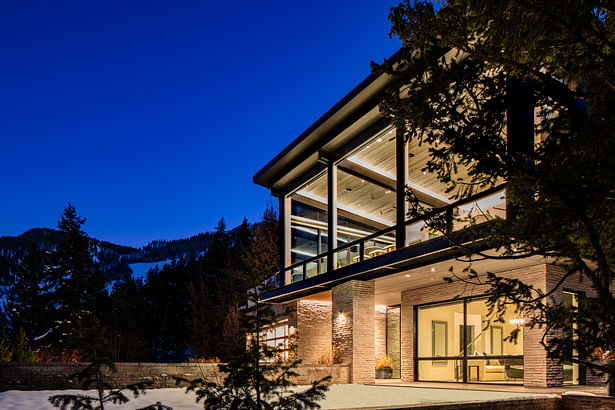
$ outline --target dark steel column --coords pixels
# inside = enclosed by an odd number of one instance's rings
[[[401,132],[395,130],[396,134],[396,202],[396,249],[404,248],[406,243],[406,228],[404,223],[408,209],[406,198],[406,189],[408,177],[408,159],[409,155],[408,150],[408,145],[404,137]]]
[[[334,161],[330,160],[328,162],[328,171],[327,176],[328,188],[327,192],[328,206],[328,244],[327,267],[327,273],[333,270],[337,267],[336,260],[336,256],[333,251],[337,246],[337,166]]]
[[[290,216],[291,212],[290,205],[290,198],[283,194],[278,194],[279,204],[279,274],[277,286],[283,286],[291,282],[290,273],[285,271],[285,269],[290,263]]]

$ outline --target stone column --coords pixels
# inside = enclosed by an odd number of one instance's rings
[[[415,381],[414,366],[414,345],[415,341],[414,318],[414,308],[412,300],[413,294],[411,291],[401,292],[401,361],[401,382],[408,383]]]
[[[333,317],[332,328],[332,339],[333,349],[343,362],[351,363],[351,383],[355,384],[368,383],[373,383],[375,378],[375,286],[374,281],[361,281],[353,280],[334,287],[332,293],[332,313]]]

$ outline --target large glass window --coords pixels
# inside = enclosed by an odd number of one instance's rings
[[[577,363],[567,361],[563,361],[563,381],[565,385],[585,384],[585,378],[584,369]],[[575,310],[578,309],[580,301],[580,296],[578,293],[571,291],[563,291],[562,296],[562,302],[565,307]],[[577,328],[577,324],[573,324],[572,328],[564,329],[564,336],[568,338],[574,338],[576,337],[575,333]],[[575,349],[573,352],[573,357],[579,357],[578,353]]]
[[[401,378],[401,347],[400,343],[401,331],[400,323],[401,315],[400,317],[401,310],[399,306],[394,307],[388,307],[386,314],[386,348],[387,356],[393,361],[393,369],[392,378]]]
[[[289,326],[287,321],[282,321],[266,328],[261,331],[259,337],[261,345],[266,346],[271,351],[275,352],[274,359],[279,358],[288,359],[289,353],[289,341],[290,337],[294,332],[294,326]]]
[[[309,260],[312,261],[291,270],[291,281],[294,282],[310,277],[326,272],[326,256],[314,259],[317,255],[321,255],[327,251],[328,244],[327,225],[327,176],[326,172],[305,186],[291,196],[291,215],[290,266]]]
[[[507,309],[500,320],[489,314],[485,298],[480,299],[464,299],[460,301],[422,306],[417,309],[417,343],[418,379],[424,381],[445,381],[493,383],[523,383],[523,316],[511,306]],[[510,338],[514,333],[516,338]]]

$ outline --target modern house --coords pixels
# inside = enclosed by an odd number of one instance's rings
[[[501,321],[490,321],[483,288],[456,281],[450,284],[443,280],[452,266],[459,275],[468,263],[457,259],[458,251],[441,232],[430,229],[421,218],[408,219],[405,190],[409,188],[424,205],[455,215],[454,231],[462,232],[470,225],[488,224],[490,219],[507,217],[506,184],[483,191],[465,202],[453,202],[436,175],[423,171],[429,154],[428,147],[396,137],[398,132],[379,111],[378,103],[392,79],[386,75],[368,77],[284,149],[254,176],[254,182],[269,189],[279,199],[280,235],[280,271],[276,289],[263,295],[263,301],[290,305],[294,313],[270,332],[270,343],[288,346],[288,335],[297,330],[296,354],[305,363],[317,363],[332,355],[339,361],[351,364],[351,383],[370,383],[375,381],[375,362],[388,356],[393,364],[393,377],[405,382],[424,381],[517,384],[532,386],[551,386],[589,383],[599,379],[577,365],[549,359],[540,343],[544,330],[526,327],[527,318],[510,307]],[[489,272],[522,279],[545,290],[551,289],[562,275],[561,269],[540,256],[525,259],[505,261],[483,260],[474,262],[471,267],[481,275]],[[589,284],[568,280],[553,296],[570,304],[578,303],[579,294],[592,294]],[[515,328],[519,330],[516,342],[507,338]]]

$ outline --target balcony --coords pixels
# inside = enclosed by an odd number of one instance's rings
[[[506,218],[506,195],[503,185],[479,193],[468,199],[433,209],[423,218],[414,218],[403,222],[401,227],[396,224],[342,244],[333,249],[324,251],[286,267],[283,272],[285,278],[291,279],[285,283],[296,283],[370,260],[370,267],[378,266],[378,261],[385,261],[384,256],[391,254],[398,250],[418,247],[422,244],[448,241],[446,237],[454,236],[460,238],[462,233],[485,225],[497,218]],[[291,218],[295,228],[316,237],[318,244],[328,245],[325,223],[317,220],[296,216]],[[425,218],[441,217],[446,222],[447,232],[432,229],[426,224]],[[337,232],[346,238],[351,234],[359,235],[363,233],[358,228],[340,227]],[[405,238],[399,242],[398,237],[400,231]],[[434,250],[426,246],[425,250]]]

